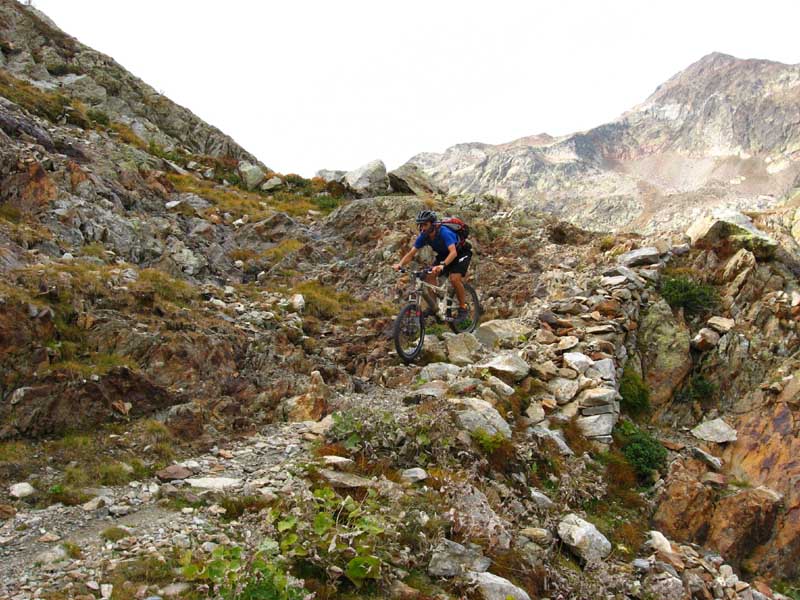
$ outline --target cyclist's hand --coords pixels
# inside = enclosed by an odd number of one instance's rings
[[[444,268],[443,265],[436,265],[432,267],[431,271],[434,275],[438,275],[442,272]]]
[[[402,267],[403,266],[399,263],[395,264],[391,267],[396,271],[399,271]]]

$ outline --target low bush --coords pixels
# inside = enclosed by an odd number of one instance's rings
[[[649,393],[649,389],[640,375],[634,369],[629,362],[623,371],[623,375],[620,381],[621,408],[630,415],[635,417],[648,412],[650,408]]]
[[[93,122],[100,125],[107,127],[111,125],[111,121],[108,115],[104,112],[100,110],[92,109],[87,110],[87,117]]]
[[[680,391],[676,394],[675,399],[681,402],[703,402],[713,399],[717,392],[718,386],[701,374],[693,374]]]
[[[718,302],[718,293],[713,286],[697,281],[685,275],[663,277],[659,287],[659,293],[673,309],[683,308],[687,316],[700,315],[714,307]]]
[[[666,449],[654,438],[648,433],[640,429],[628,421],[621,421],[614,432],[615,440],[621,448],[622,453],[633,468],[641,481],[646,481],[651,476],[653,471],[663,470],[666,464]]]

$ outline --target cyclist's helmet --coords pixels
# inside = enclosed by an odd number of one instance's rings
[[[423,209],[417,214],[416,219],[416,223],[420,224],[428,222],[435,223],[437,222],[437,216],[435,212],[431,210],[427,209]]]

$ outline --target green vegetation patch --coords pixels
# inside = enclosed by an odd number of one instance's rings
[[[620,383],[621,406],[623,410],[632,416],[639,416],[648,412],[650,408],[649,389],[644,381],[629,362],[625,367],[623,373]]]
[[[620,421],[614,432],[615,440],[620,447],[623,454],[635,471],[640,480],[645,481],[651,477],[653,471],[659,471],[665,468],[667,451],[658,441],[645,431],[640,429],[630,421]]]
[[[718,386],[700,373],[697,373],[692,375],[684,386],[675,396],[675,400],[682,402],[706,402],[713,399],[717,395]]]
[[[659,288],[659,293],[673,309],[683,308],[687,316],[694,316],[702,314],[714,307],[719,301],[718,293],[713,286],[695,280],[685,275],[667,276],[662,279]]]

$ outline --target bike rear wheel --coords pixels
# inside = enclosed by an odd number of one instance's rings
[[[479,323],[482,311],[477,293],[473,287],[468,283],[464,283],[465,293],[465,299],[467,306],[468,315],[466,319],[460,322],[453,320],[448,322],[452,331],[456,333],[474,332]],[[455,290],[451,287],[449,292],[449,296],[452,300],[453,306],[458,307],[459,305]]]
[[[422,351],[425,332],[424,319],[420,305],[410,302],[403,307],[396,318],[393,329],[393,337],[396,351],[405,364],[409,364],[419,356]]]

